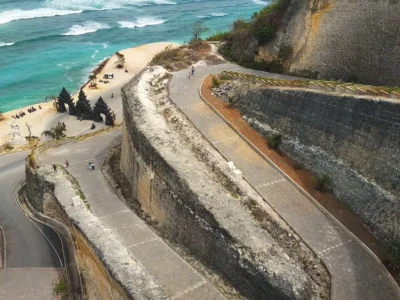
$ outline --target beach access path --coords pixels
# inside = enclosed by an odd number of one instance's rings
[[[301,237],[326,265],[331,275],[331,300],[391,300],[400,299],[399,289],[393,279],[384,267],[372,253],[364,248],[359,241],[336,221],[329,217],[304,195],[284,176],[262,157],[217,115],[200,97],[199,90],[203,79],[210,74],[217,74],[224,70],[241,72],[261,76],[290,79],[289,77],[280,75],[246,69],[229,63],[212,66],[198,66],[194,77],[188,79],[187,70],[174,73],[169,86],[171,99],[214,147],[229,161],[233,161],[237,168],[242,171],[244,177],[255,189]]]
[[[102,174],[101,167],[109,149],[121,142],[121,128],[115,128],[80,142],[68,143],[41,153],[38,158],[40,165],[63,164],[67,158],[70,164],[67,170],[77,179],[93,214],[107,227],[111,229],[117,238],[128,251],[132,258],[141,264],[155,280],[166,294],[169,299],[182,299],[211,300],[226,299],[223,295],[217,290],[199,273],[173,250],[141,219],[133,212],[119,199]],[[94,162],[95,170],[88,170],[88,162]]]

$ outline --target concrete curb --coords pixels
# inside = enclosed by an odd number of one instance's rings
[[[299,185],[294,181],[282,170],[271,160],[263,153],[250,141],[239,131],[210,103],[207,100],[202,94],[201,90],[203,86],[205,80],[208,76],[204,77],[198,90],[200,98],[239,136],[255,151],[299,191],[308,199],[323,213],[336,224],[345,232],[349,235],[381,266],[390,279],[391,283],[400,295],[400,288],[397,284],[392,276],[377,256],[356,236],[339,221],[328,211],[320,204],[306,191]],[[313,250],[307,242],[302,239],[311,249],[315,254],[319,257],[317,253]],[[331,275],[333,281],[334,276],[329,272]],[[332,293],[333,296],[333,290]]]
[[[75,250],[73,246],[73,241],[70,235],[69,230],[65,225],[42,214],[38,212],[32,207],[30,203],[27,199],[25,194],[25,205],[20,203],[17,197],[16,200],[17,204],[27,217],[35,221],[51,228],[56,232],[62,244],[62,248],[64,260],[64,269],[67,274],[67,280],[69,287],[70,292],[68,297],[71,299],[78,300],[84,298],[82,281],[77,265],[75,254]],[[79,286],[72,286],[71,273],[77,273],[73,276],[77,276],[79,279]],[[16,193],[17,195],[25,185],[25,181],[18,186]],[[71,270],[71,259],[75,260],[73,264],[76,266],[76,270]],[[65,250],[66,244],[70,249],[68,255]],[[79,291],[81,295],[78,295],[73,291]],[[28,210],[27,212],[24,208],[24,205]],[[71,258],[71,252],[74,255]],[[75,279],[75,283],[77,282]]]
[[[6,242],[5,233],[2,226],[0,224],[0,239],[1,237],[0,244],[0,268],[5,268],[6,266]],[[4,243],[1,243],[2,242]]]

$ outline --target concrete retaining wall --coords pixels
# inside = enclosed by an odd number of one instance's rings
[[[381,241],[399,241],[400,215],[400,137],[400,105],[392,101],[377,101],[363,98],[288,89],[284,90],[264,88],[249,84],[237,83],[235,88],[230,93],[235,106],[248,118],[255,129],[267,136],[277,132],[283,135],[283,143],[280,148],[315,174],[326,173],[332,177],[335,194],[362,219],[375,233]]]

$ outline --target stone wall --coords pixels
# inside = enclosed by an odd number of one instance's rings
[[[281,45],[291,45],[294,51],[290,66],[290,71],[297,71],[306,69],[318,72],[320,77],[328,79],[342,79],[346,81],[353,80],[376,85],[400,85],[400,33],[398,29],[400,22],[400,0],[292,0],[288,9],[283,23],[275,40],[260,50],[261,57],[269,57],[271,53],[277,55]]]
[[[315,174],[328,173],[333,181],[334,191],[338,198],[354,211],[374,232],[381,241],[399,241],[400,215],[400,137],[400,104],[393,101],[386,101],[292,89],[272,89],[250,84],[245,84],[238,82],[229,94],[234,104],[249,121],[255,129],[267,136],[277,132],[283,135],[283,143],[280,148],[290,156]]]
[[[215,153],[204,155],[198,148],[204,149],[201,139],[196,140],[197,146],[196,150],[184,143],[192,137],[176,130],[186,126],[173,111],[173,107],[165,104],[169,102],[167,95],[160,93],[163,89],[156,85],[166,75],[163,70],[157,67],[146,70],[123,88],[124,128],[120,167],[131,187],[132,193],[131,201],[136,201],[161,232],[198,259],[204,264],[225,278],[246,297],[252,299],[319,299],[309,277],[301,268],[299,262],[293,259],[280,247],[275,239],[254,220],[246,209],[231,193],[220,184],[216,177],[199,157],[205,155],[210,160]],[[175,131],[162,116],[167,117],[175,126]],[[284,235],[289,240],[291,235],[287,231]],[[303,248],[308,248],[297,239],[297,244],[301,243]],[[275,221],[279,224],[278,217],[274,214]],[[162,104],[167,106],[166,110],[161,109]],[[325,274],[323,266],[320,274]],[[213,168],[217,169],[215,160]],[[158,103],[154,98],[160,98]]]

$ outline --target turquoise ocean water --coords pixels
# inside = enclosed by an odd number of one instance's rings
[[[210,33],[228,29],[233,20],[241,17],[248,18],[256,11],[262,8],[269,1],[251,0],[0,0],[0,111],[6,112],[18,108],[44,101],[45,96],[56,95],[63,85],[71,92],[76,91],[81,84],[86,81],[91,70],[102,60],[119,50],[144,44],[161,41],[184,42],[190,39],[190,25],[199,19],[210,29]]]

